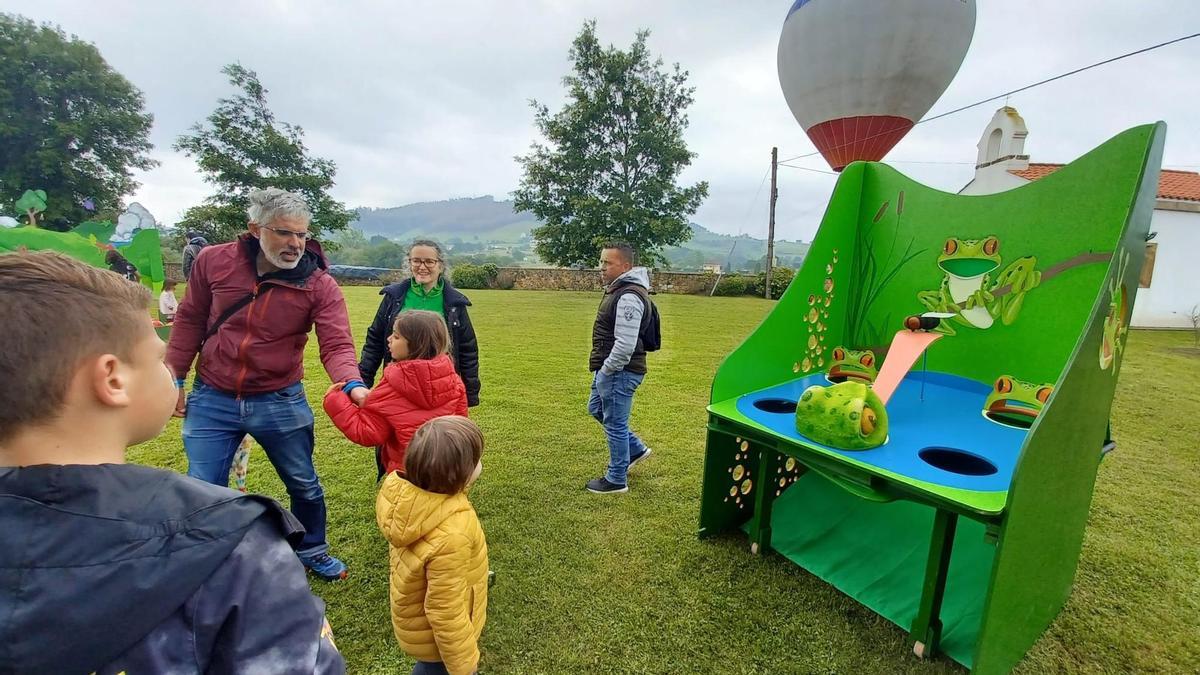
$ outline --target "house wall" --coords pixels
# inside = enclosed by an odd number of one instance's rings
[[[1153,241],[1157,246],[1153,272],[1149,288],[1138,288],[1131,323],[1132,327],[1169,328],[1192,328],[1190,316],[1194,307],[1200,304],[1200,212],[1186,212],[1156,209],[1153,213],[1150,230],[1158,233]]]

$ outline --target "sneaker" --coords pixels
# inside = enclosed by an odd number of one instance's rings
[[[606,477],[601,477],[587,482],[586,489],[591,492],[599,494],[618,493],[623,493],[628,492],[628,486],[615,484],[608,481]]]
[[[300,560],[306,569],[325,581],[330,582],[345,579],[348,575],[348,569],[345,563],[323,552],[312,556],[301,556]]]
[[[628,468],[631,469],[638,463],[650,455],[652,451],[650,447],[645,447],[644,451],[637,455],[630,457]]]

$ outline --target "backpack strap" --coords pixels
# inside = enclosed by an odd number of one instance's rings
[[[258,297],[265,294],[277,284],[266,284],[265,287],[250,293],[240,299],[225,309],[212,325],[208,328],[204,337],[201,342],[201,348],[212,337],[216,334],[219,329],[225,322]]]

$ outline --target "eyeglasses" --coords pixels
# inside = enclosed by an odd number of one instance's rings
[[[303,242],[307,241],[312,239],[312,234],[308,232],[299,232],[287,229],[267,226],[261,226],[262,229],[269,230],[284,238],[290,238],[294,237]]]
[[[408,261],[413,268],[422,267],[427,269],[431,269],[441,262],[441,259],[428,259],[410,258]]]

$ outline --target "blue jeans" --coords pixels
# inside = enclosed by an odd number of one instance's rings
[[[213,484],[227,486],[234,453],[244,436],[248,433],[262,446],[291,498],[291,511],[307,531],[297,552],[305,556],[326,552],[326,508],[323,491],[312,460],[314,445],[314,415],[306,399],[302,383],[296,383],[274,392],[236,398],[232,395],[215,389],[197,379],[187,400],[187,409],[183,427],[183,441],[188,460],[188,475]]]
[[[631,456],[635,457],[645,452],[646,447],[640,438],[629,429],[629,421],[634,393],[643,380],[645,375],[622,370],[609,376],[598,370],[594,374],[588,406],[588,411],[604,428],[610,452],[610,459],[605,478],[612,483],[624,486],[627,482],[627,471]]]
[[[412,671],[412,675],[448,675],[449,673],[443,662],[429,662],[417,661]]]

